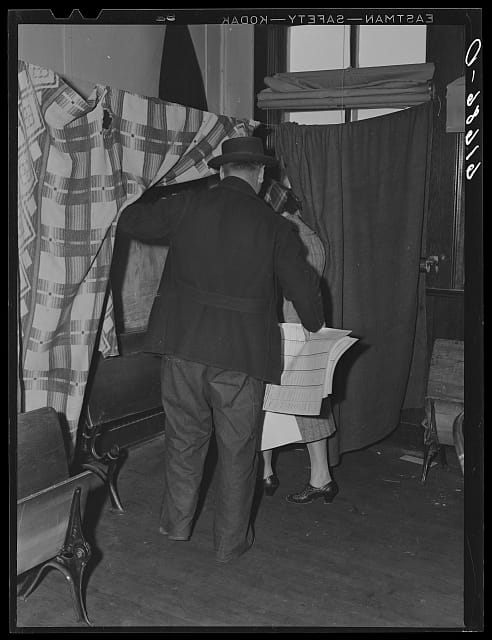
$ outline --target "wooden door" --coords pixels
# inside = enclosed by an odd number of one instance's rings
[[[464,152],[464,133],[446,133],[446,86],[465,73],[465,30],[463,25],[427,26],[427,61],[435,64],[435,95],[429,192],[429,203],[426,230],[426,246],[424,258],[437,257],[437,270],[432,267],[426,277],[427,342],[429,359],[435,339],[440,338],[455,340],[464,340],[464,285],[465,281],[464,264],[464,199],[463,176]]]

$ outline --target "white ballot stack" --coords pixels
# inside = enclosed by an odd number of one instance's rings
[[[265,413],[261,449],[263,450],[302,440],[295,418],[296,414],[315,416],[319,415],[323,398],[331,394],[335,367],[341,357],[358,339],[349,336],[350,330],[323,328],[306,339],[302,325],[294,323],[281,323],[280,327],[282,332],[283,366],[280,385],[268,384],[265,391],[263,407]]]

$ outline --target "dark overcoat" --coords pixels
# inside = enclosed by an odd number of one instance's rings
[[[163,241],[170,245],[163,274],[150,316],[144,350],[161,354],[167,354],[218,367],[243,372],[267,382],[279,383],[281,370],[281,336],[278,324],[277,305],[280,286],[284,297],[292,301],[303,325],[310,331],[318,331],[324,322],[317,275],[305,259],[305,251],[294,226],[275,212],[260,198],[246,181],[236,177],[226,177],[215,188],[199,192],[186,192],[151,203],[136,202],[123,210],[118,229],[141,241]]]

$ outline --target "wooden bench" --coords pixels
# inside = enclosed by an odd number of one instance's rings
[[[90,625],[85,606],[82,591],[82,579],[84,570],[91,556],[90,546],[83,536],[82,519],[88,495],[94,489],[103,485],[104,475],[88,469],[70,477],[60,422],[54,409],[47,407],[17,415],[17,576],[20,583],[19,597],[26,599],[39,583],[46,570],[53,568],[61,572],[69,584],[78,620]]]

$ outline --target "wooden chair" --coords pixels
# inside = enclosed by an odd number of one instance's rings
[[[39,583],[46,570],[53,568],[61,572],[69,584],[78,620],[90,625],[85,606],[82,591],[83,572],[91,556],[90,546],[84,537],[82,529],[82,517],[89,492],[103,484],[101,475],[87,470],[70,477],[68,464],[59,419],[53,408],[46,407],[18,415],[17,424],[17,576],[21,583],[18,595],[25,600]]]
[[[430,466],[434,457],[438,456],[442,466],[447,468],[445,445],[454,445],[463,474],[464,467],[463,429],[464,423],[464,342],[438,339],[434,343],[429,373],[425,403],[426,417],[422,424],[424,428],[424,458],[421,478],[421,482],[425,483]]]

